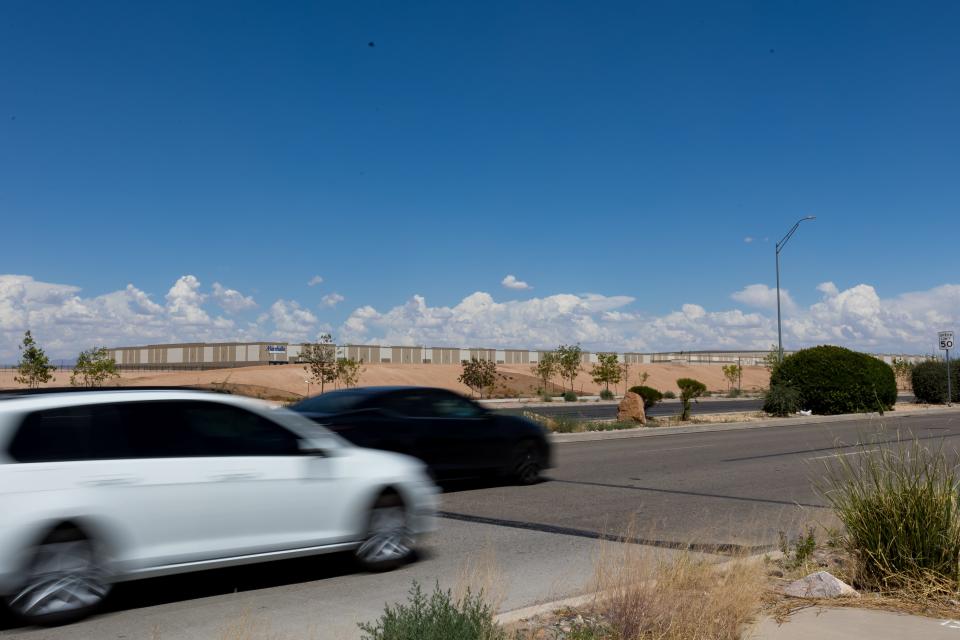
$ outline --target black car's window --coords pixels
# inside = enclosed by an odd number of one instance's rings
[[[471,401],[451,393],[433,393],[430,399],[434,416],[445,418],[479,418],[484,414],[483,410]]]
[[[393,393],[383,396],[377,400],[376,406],[389,412],[401,416],[414,418],[435,417],[433,406],[425,392],[410,391]]]
[[[385,396],[382,400],[382,407],[392,412],[406,417],[425,418],[443,418],[452,419],[477,418],[483,415],[483,411],[470,401],[451,393],[429,390],[418,391],[412,390]]]
[[[301,412],[332,414],[351,410],[358,407],[367,396],[366,394],[354,392],[342,391],[337,391],[333,392],[321,394],[312,398],[309,398],[297,404],[294,409]]]

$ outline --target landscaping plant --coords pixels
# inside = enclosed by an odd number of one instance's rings
[[[770,387],[787,385],[796,388],[800,395],[800,405],[816,414],[823,415],[890,410],[896,402],[897,392],[893,369],[884,362],[873,356],[834,346],[820,346],[801,350],[787,357],[771,374]]]
[[[484,599],[482,594],[473,594],[468,590],[462,599],[456,600],[449,591],[441,591],[438,583],[429,597],[424,594],[419,584],[415,581],[409,592],[408,602],[385,607],[384,613],[373,623],[362,623],[358,625],[363,634],[363,640],[507,640],[507,633],[493,620],[494,610]]]
[[[681,391],[680,397],[682,404],[681,420],[689,420],[690,412],[691,407],[690,402],[706,393],[706,386],[701,382],[697,380],[689,378],[680,378],[676,382]]]
[[[843,542],[857,561],[857,580],[861,586],[887,591],[934,585],[953,593],[960,587],[960,480],[953,459],[942,447],[926,448],[917,440],[877,450],[863,448],[854,455],[841,456],[828,463],[817,485],[819,491],[833,509],[844,527]]]
[[[646,386],[634,386],[628,390],[639,395],[643,398],[645,412],[653,407],[663,399],[664,395],[656,389]]]

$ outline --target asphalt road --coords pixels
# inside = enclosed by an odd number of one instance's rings
[[[653,553],[692,543],[710,552],[724,552],[731,546],[754,548],[774,545],[780,530],[797,531],[805,524],[830,517],[811,483],[826,463],[862,452],[879,446],[893,446],[897,439],[914,435],[930,443],[945,442],[951,449],[960,443],[960,412],[913,417],[888,416],[818,425],[799,425],[557,444],[557,465],[545,482],[531,487],[465,485],[453,487],[443,496],[440,530],[428,543],[423,560],[394,573],[374,575],[357,572],[344,555],[171,577],[119,586],[105,613],[76,625],[49,630],[20,629],[7,625],[0,636],[52,640],[95,640],[145,638],[152,640],[244,637],[238,627],[256,630],[250,637],[307,638],[356,638],[356,622],[377,617],[384,602],[402,601],[414,578],[429,586],[457,587],[474,562],[491,569],[503,592],[504,610],[583,592],[601,536],[626,533]]]

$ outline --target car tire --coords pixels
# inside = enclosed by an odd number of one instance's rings
[[[371,509],[367,521],[366,533],[363,541],[356,551],[355,556],[362,567],[369,571],[377,572],[390,571],[409,562],[414,557],[413,541],[408,529],[406,507],[399,495],[391,492],[380,495]]]
[[[530,485],[538,483],[541,479],[541,472],[543,468],[542,456],[535,442],[531,440],[525,440],[516,445],[512,459],[511,476],[515,483],[521,485]]]
[[[111,585],[100,561],[97,547],[91,539],[75,528],[58,528],[45,537],[42,542],[34,547],[19,587],[11,594],[4,597],[4,602],[10,612],[23,623],[39,626],[54,626],[76,621],[88,616],[99,607],[109,592]]]

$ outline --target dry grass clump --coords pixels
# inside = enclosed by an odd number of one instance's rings
[[[956,453],[949,455],[942,447],[928,448],[916,440],[877,450],[865,448],[856,455],[843,456],[828,466],[818,489],[832,507],[843,526],[842,543],[856,560],[856,586],[880,592],[916,592],[924,598],[937,594],[955,598],[960,588],[960,481],[956,466]]]
[[[718,566],[712,558],[688,551],[664,554],[654,559],[630,545],[624,545],[612,555],[607,554],[598,565],[595,588],[600,592],[593,608],[603,619],[610,635],[597,636],[628,640],[739,640],[745,627],[759,609],[765,585],[762,563],[745,559]]]

